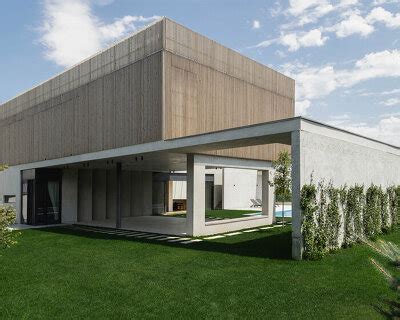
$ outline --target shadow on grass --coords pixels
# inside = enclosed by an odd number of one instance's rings
[[[97,239],[109,239],[141,243],[150,243],[155,245],[159,245],[194,250],[225,253],[235,255],[282,260],[291,260],[291,232],[290,227],[285,227],[280,230],[276,230],[261,231],[252,233],[253,239],[248,239],[249,235],[245,234],[221,239],[217,241],[208,240],[191,244],[182,244],[170,242],[153,240],[148,240],[141,238],[125,237],[121,235],[111,235],[82,230],[72,227],[57,227],[53,228],[34,229],[35,231],[78,236]],[[231,242],[233,240],[239,240],[243,237],[243,241]]]
[[[373,308],[379,313],[386,319],[400,319],[400,300],[398,297],[397,300],[393,300],[386,298],[381,298],[381,305],[373,305]]]

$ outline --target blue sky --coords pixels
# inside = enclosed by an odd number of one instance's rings
[[[2,47],[0,51],[0,103],[5,101],[54,75],[161,16],[167,16],[188,27],[296,79],[296,113],[392,143],[400,146],[400,0],[291,0],[287,1],[225,0],[148,0],[144,1],[112,0],[54,0],[32,1],[13,0],[0,2],[0,32]]]

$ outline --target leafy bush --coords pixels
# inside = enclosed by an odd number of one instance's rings
[[[316,259],[320,257],[320,253],[317,252],[316,247],[316,227],[315,214],[317,210],[317,189],[315,185],[309,184],[311,185],[304,185],[301,191],[301,195],[300,204],[303,215],[302,224],[302,229],[304,248],[304,257],[311,260]]]
[[[375,239],[381,232],[381,214],[380,199],[380,195],[379,188],[373,184],[367,189],[366,196],[366,204],[363,216],[364,236],[369,239]]]
[[[339,192],[342,190],[333,187],[331,183],[330,183],[327,189],[327,195],[329,199],[329,202],[327,206],[327,244],[329,250],[334,250],[338,248],[339,244],[339,239],[341,224],[341,219],[339,203],[341,193]]]
[[[363,236],[363,231],[362,216],[364,205],[365,200],[364,193],[364,187],[359,185],[355,185],[354,187],[349,187],[346,198],[345,224],[344,239],[344,246],[351,246],[355,242],[362,240]]]
[[[398,198],[398,192],[395,191],[399,188],[392,186],[387,189],[387,190],[389,205],[389,213],[392,225],[396,225],[398,222],[398,211],[399,207]]]
[[[390,230],[390,226],[389,207],[388,192],[385,192],[380,186],[379,191],[379,197],[381,217],[381,227],[382,231],[386,233]]]
[[[336,188],[330,182],[327,187],[321,182],[316,187],[312,182],[302,187],[300,203],[303,215],[302,224],[302,232],[304,244],[304,258],[309,259],[317,259],[322,257],[326,252],[334,250],[341,246],[348,247],[354,243],[376,238],[381,232],[388,232],[399,219],[400,213],[400,187],[391,187],[386,190],[373,184],[366,189],[361,185],[356,185],[348,188],[344,186]],[[343,240],[340,244],[340,240],[343,220]]]
[[[14,207],[1,205],[0,208],[0,249],[4,249],[7,248],[16,243],[16,238],[19,234],[11,229],[9,226],[15,222],[16,212]]]

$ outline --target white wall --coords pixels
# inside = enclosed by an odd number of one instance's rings
[[[398,155],[388,152],[383,152],[373,148],[373,143],[362,146],[326,136],[303,131],[301,134],[301,168],[305,183],[310,182],[310,177],[313,173],[313,179],[317,182],[323,179],[327,182],[331,179],[334,185],[339,186],[346,184],[351,185],[358,183],[368,185],[372,183],[385,187],[395,184],[400,184],[400,159]]]
[[[222,209],[230,209],[247,208],[252,205],[250,199],[262,199],[262,183],[261,172],[254,170],[231,168],[225,168],[221,169],[206,169],[206,174],[214,174],[214,207],[222,204]],[[186,199],[187,195],[187,185],[186,181],[173,181],[173,199]]]
[[[186,199],[187,197],[187,185],[186,181],[173,181],[173,199]]]
[[[327,183],[332,180],[333,185],[338,187],[344,185],[351,186],[355,184],[363,184],[367,187],[372,183],[386,187],[392,185],[400,185],[400,153],[399,149],[339,130],[318,125],[309,125],[301,131],[292,132],[292,153],[293,169],[292,173],[293,189],[293,219],[292,254],[295,259],[301,259],[302,253],[301,219],[300,200],[300,192],[303,185],[310,183],[312,174],[314,184],[323,180]]]
[[[17,195],[19,190],[20,172],[11,166],[10,168],[0,172],[0,203],[2,203],[4,198],[4,195]]]
[[[251,199],[257,199],[257,190],[258,174],[257,170],[251,170],[231,168],[223,168],[223,209],[230,209],[249,208],[252,204]]]
[[[15,205],[17,213],[16,219],[16,223],[21,223],[21,218],[20,214],[21,210],[21,199],[20,176],[20,171],[12,167],[0,172],[0,203],[3,203],[4,195],[16,195],[15,201]]]

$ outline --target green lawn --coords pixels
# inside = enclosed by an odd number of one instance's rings
[[[0,319],[163,319],[257,319],[381,319],[375,308],[384,297],[394,297],[379,273],[371,267],[368,258],[371,254],[367,248],[359,245],[328,256],[324,260],[315,262],[305,261],[298,262],[290,260],[290,226],[204,242],[185,246],[90,233],[64,228],[24,230],[18,244],[7,250],[3,250],[0,259]],[[384,237],[400,244],[400,231]]]

